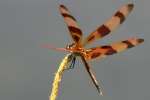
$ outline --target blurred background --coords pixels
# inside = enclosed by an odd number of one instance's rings
[[[150,68],[150,57],[149,53],[150,49],[150,42],[149,38],[150,36],[149,32],[150,20],[149,6],[150,2],[149,0],[83,0],[21,0],[0,0],[0,100],[48,100],[48,96],[51,91],[54,75],[58,68],[60,62],[66,53],[64,52],[59,52],[39,47],[42,44],[49,44],[53,45],[57,47],[64,47],[68,44],[72,43],[71,37],[69,35],[68,30],[65,24],[63,19],[60,14],[58,8],[60,3],[66,5],[71,11],[73,16],[77,19],[80,26],[84,33],[84,36],[86,36],[100,25],[110,18],[121,6],[130,2],[134,2],[135,6],[134,10],[129,16],[123,25],[115,31],[110,35],[101,40],[89,45],[89,47],[93,47],[104,44],[108,44],[117,41],[123,40],[133,36],[141,37],[145,39],[145,42],[141,45],[121,53],[108,57],[104,59],[100,59],[94,60],[89,63],[95,72],[97,78],[100,83],[101,80],[105,92],[105,96],[99,96],[88,75],[80,59],[77,62],[74,69],[65,72],[63,79],[61,83],[59,95],[58,100],[150,100],[149,90],[150,92],[150,81],[149,74]]]

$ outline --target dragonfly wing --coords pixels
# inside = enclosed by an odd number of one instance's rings
[[[60,5],[59,9],[60,7],[60,12],[64,19],[68,27],[70,33],[72,37],[75,42],[76,43],[80,43],[81,41],[82,35],[82,31],[81,30],[77,24],[77,20],[73,17],[67,7],[63,5]]]
[[[112,55],[117,53],[128,49],[134,47],[139,44],[143,42],[145,40],[141,39],[135,38],[130,38],[130,39],[119,42],[114,43],[110,45],[106,45],[98,47],[92,48],[88,50],[87,49],[86,56],[85,58],[91,60],[89,59],[94,59],[100,57],[102,58],[107,56]]]
[[[90,66],[88,64],[83,56],[81,56],[81,58],[84,64],[87,71],[89,75],[92,80],[93,83],[100,94],[101,95],[103,95],[102,89],[98,83],[98,82],[94,74],[93,75],[93,71],[92,71]]]
[[[97,39],[99,39],[107,35],[112,31],[118,27],[119,25],[123,23],[128,15],[132,10],[134,6],[133,4],[129,4],[122,6],[109,20],[99,27],[94,31],[86,38],[85,39],[83,42],[83,45],[89,44],[90,43]]]

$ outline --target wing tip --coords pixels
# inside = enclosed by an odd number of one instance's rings
[[[62,4],[60,4],[60,7],[64,7],[64,5]]]
[[[134,4],[132,3],[130,3],[127,5],[130,12],[134,7]]]
[[[67,10],[68,10],[66,6],[62,4],[61,3],[59,7],[64,9]]]
[[[144,41],[144,39],[140,38],[141,39],[137,39],[138,44],[139,43],[143,43]]]

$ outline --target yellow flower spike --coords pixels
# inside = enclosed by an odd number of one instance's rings
[[[49,96],[49,100],[56,100],[58,94],[59,84],[60,84],[63,73],[65,70],[65,69],[69,69],[67,67],[67,65],[70,61],[70,56],[69,58],[70,54],[67,54],[64,58],[60,64],[59,68],[56,73],[55,76],[53,83],[52,87],[53,85],[51,95]]]

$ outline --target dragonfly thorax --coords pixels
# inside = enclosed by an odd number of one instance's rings
[[[67,45],[66,49],[71,51],[72,53],[83,54],[85,53],[85,49],[81,46],[75,44],[75,43],[71,43],[73,44]]]

